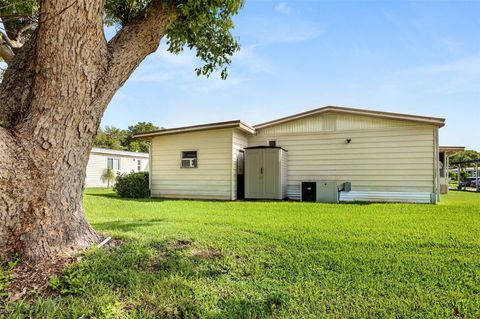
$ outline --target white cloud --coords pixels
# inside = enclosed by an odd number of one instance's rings
[[[449,62],[440,64],[432,64],[415,68],[405,70],[403,73],[408,74],[431,75],[440,74],[447,74],[461,76],[470,76],[475,75],[480,76],[480,58],[476,57],[471,58],[467,58],[459,59]]]
[[[258,46],[254,45],[250,45],[246,46],[242,46],[240,51],[235,54],[232,59],[232,66],[236,68],[236,69],[240,69],[247,73],[257,74],[260,73],[271,73],[274,68],[270,60],[263,56],[258,54],[257,50]]]
[[[251,42],[260,45],[280,44],[289,43],[296,43],[308,41],[318,37],[324,33],[324,28],[316,22],[292,15],[287,16],[289,17],[277,16],[266,19],[262,17],[249,17],[244,23],[249,25],[249,26],[256,31],[250,35]]]
[[[148,60],[144,65],[148,65],[148,67],[143,66],[139,67],[131,77],[130,81],[135,82],[162,82],[171,81],[177,79],[184,79],[195,75],[195,68],[201,64],[196,57],[194,51],[188,49],[178,54],[174,54],[167,51],[166,46],[161,46]]]
[[[155,52],[153,55],[154,58],[169,66],[194,68],[198,63],[197,59],[193,51],[187,49],[178,54],[174,54],[167,51],[165,47]]]
[[[230,74],[226,80],[222,80],[219,73],[213,74],[208,78],[199,78],[201,84],[196,87],[197,90],[204,92],[208,91],[212,91],[238,86],[249,80],[247,79],[249,78],[237,76]]]
[[[444,95],[471,92],[476,93],[480,92],[480,62],[480,58],[476,57],[464,57],[464,58],[451,61],[446,63],[432,64],[404,70],[398,73],[403,76],[411,83],[415,83],[417,87],[424,87],[431,93]]]
[[[291,12],[291,8],[284,2],[281,3],[275,6],[275,11],[285,14],[289,14]]]

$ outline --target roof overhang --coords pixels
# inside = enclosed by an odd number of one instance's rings
[[[98,148],[94,147],[91,149],[91,153],[99,154],[112,155],[124,156],[135,157],[139,157],[148,158],[149,154],[148,153],[138,152],[127,151]]]
[[[465,147],[463,146],[440,146],[439,149],[439,151],[444,153],[457,152],[465,151]]]
[[[190,126],[178,127],[176,128],[162,129],[154,131],[140,133],[134,135],[134,138],[139,139],[146,139],[151,138],[157,136],[177,134],[181,133],[202,131],[219,129],[230,128],[236,128],[247,133],[254,134],[256,129],[248,125],[239,120],[234,121],[220,122],[212,123]]]
[[[260,129],[300,119],[314,115],[330,112],[365,116],[399,120],[422,123],[423,124],[430,124],[439,127],[443,127],[445,124],[445,119],[443,118],[420,116],[407,114],[386,112],[369,110],[334,106],[328,106],[320,108],[282,118],[259,124],[254,126],[255,129]]]

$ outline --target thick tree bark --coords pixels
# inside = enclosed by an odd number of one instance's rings
[[[103,2],[96,0],[77,0],[73,6],[71,0],[42,0],[40,22],[36,33],[12,61],[0,86],[0,120],[4,122],[4,128],[0,127],[0,256],[17,252],[24,258],[34,262],[58,253],[68,253],[95,243],[100,238],[85,220],[82,204],[85,171],[92,143],[105,109],[112,97],[142,60],[157,49],[168,22],[176,17],[175,8],[154,3],[146,15],[126,26],[107,44],[103,32]]]

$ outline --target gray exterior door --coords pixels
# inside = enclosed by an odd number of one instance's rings
[[[280,164],[279,149],[247,149],[245,164],[245,181],[246,185],[245,190],[245,197],[251,199],[281,199],[280,177]]]
[[[279,196],[279,180],[280,176],[279,171],[279,149],[264,149],[263,152],[263,197],[270,199],[277,199]]]
[[[253,149],[248,151],[245,162],[246,182],[246,198],[259,199],[263,198],[263,154],[262,150]]]

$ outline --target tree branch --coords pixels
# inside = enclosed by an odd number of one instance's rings
[[[29,99],[31,95],[31,91],[35,76],[35,69],[36,39],[36,32],[32,36],[19,51],[10,62],[7,62],[8,66],[4,74],[3,80],[0,83],[0,121],[5,123],[8,127],[14,125],[18,119],[20,114],[26,109],[30,103]],[[0,44],[0,52],[2,47]]]
[[[12,45],[11,41],[6,34],[0,31],[0,57],[9,65],[14,56],[15,55],[12,49]]]
[[[175,4],[167,4],[162,1],[153,1],[152,5],[146,9],[144,14],[127,24],[109,41],[108,46],[110,57],[109,65],[105,79],[106,85],[116,90],[128,79],[131,74],[146,56],[156,51],[162,38],[165,34],[169,24],[178,18],[179,14]]]
[[[17,41],[19,41],[24,32],[28,31],[28,30],[33,28],[34,26],[38,25],[38,22],[32,22],[22,27],[18,32],[17,37]]]
[[[1,39],[0,40],[0,57],[9,65],[14,57],[14,53],[10,48],[7,43]]]

